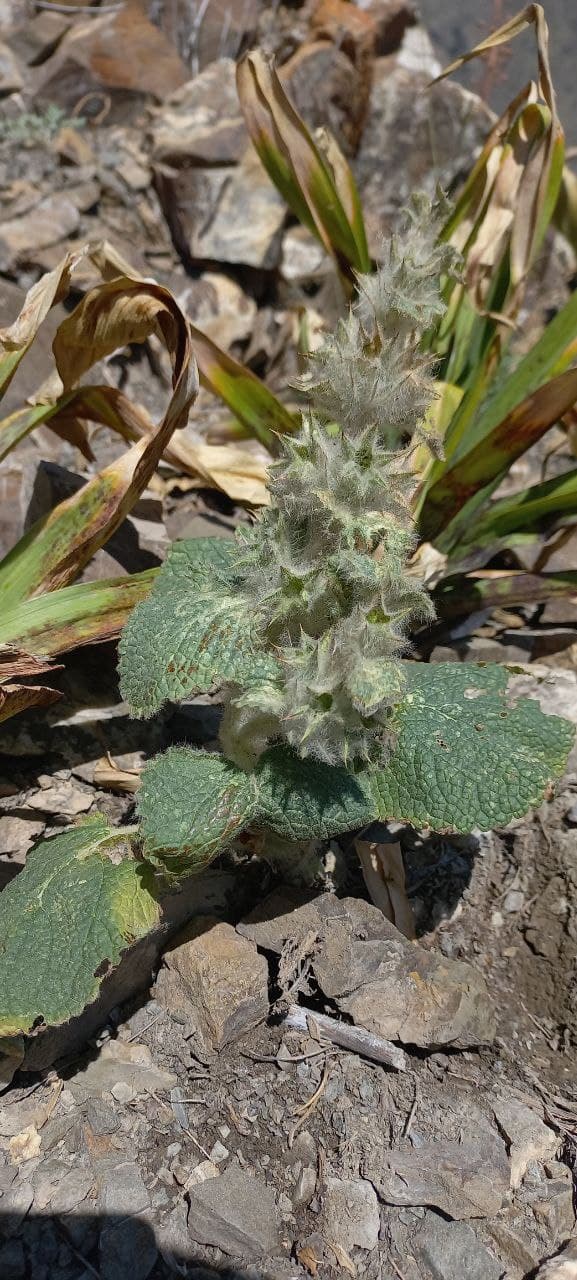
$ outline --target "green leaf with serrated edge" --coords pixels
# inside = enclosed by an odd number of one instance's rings
[[[137,804],[141,825],[144,855],[172,877],[189,874],[201,868],[229,844],[235,835],[251,820],[255,807],[256,786],[254,776],[244,772],[217,753],[198,751],[185,747],[175,747],[152,759],[144,769]]]
[[[237,682],[243,686],[277,675],[277,664],[272,656],[260,649],[257,625],[240,593],[234,588],[233,566],[239,554],[236,546],[221,539],[192,539],[174,544],[148,598],[134,610],[122,635],[119,651],[122,694],[136,716],[147,717],[157,712],[167,700],[178,701],[227,682]]]
[[[84,1007],[96,997],[103,974],[118,962],[123,948],[152,929],[159,918],[159,906],[151,890],[152,870],[130,859],[113,864],[105,850],[123,839],[122,829],[111,829],[103,815],[97,815],[53,838],[39,842],[28,855],[25,869],[0,893],[0,1036],[9,1036],[28,1031],[41,1021],[49,1025],[60,1024],[81,1013]]]
[[[375,816],[384,819],[396,819],[442,831],[470,832],[473,828],[489,829],[506,824],[541,802],[551,781],[562,773],[574,738],[574,727],[560,717],[544,715],[536,699],[520,698],[515,702],[507,696],[508,671],[498,665],[454,664],[421,664],[403,662],[408,688],[397,714],[397,743],[386,767],[371,775],[367,774],[375,799]]]
[[[356,776],[345,768],[332,767],[309,758],[303,760],[286,747],[275,747],[263,755],[256,771],[258,791],[258,805],[254,819],[257,825],[267,827],[289,839],[297,840],[329,838],[341,832],[365,825],[375,818],[374,800],[366,783],[366,775]]]
[[[507,697],[508,670],[497,666],[449,664],[429,665],[404,662],[406,693],[397,713],[397,742],[385,768],[355,773],[300,757],[282,745],[266,751],[253,773],[246,773],[217,754],[176,747],[151,761],[145,769],[138,804],[146,855],[172,878],[190,874],[219,854],[246,825],[268,828],[290,840],[325,839],[366,825],[376,818],[402,820],[441,831],[467,832],[476,827],[503,826],[543,800],[551,780],[562,773],[574,736],[573,726],[559,717],[543,715],[537,701],[526,697],[514,702]]]

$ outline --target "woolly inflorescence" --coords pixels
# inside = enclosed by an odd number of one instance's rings
[[[306,387],[310,407],[298,436],[282,438],[282,456],[270,470],[271,505],[243,541],[242,588],[280,662],[279,681],[231,690],[221,732],[223,751],[249,769],[270,742],[284,739],[299,753],[332,764],[352,764],[385,758],[394,736],[394,710],[404,694],[400,661],[409,629],[433,617],[433,606],[421,583],[406,570],[416,542],[410,504],[415,485],[410,464],[415,445],[424,439],[432,443],[423,421],[434,395],[428,357],[422,352],[421,337],[443,314],[440,277],[454,270],[454,252],[438,240],[441,205],[421,196],[413,201],[403,231],[389,240],[376,273],[357,277],[357,296],[348,313],[311,359]]]

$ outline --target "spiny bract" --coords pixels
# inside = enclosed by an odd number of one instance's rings
[[[432,604],[421,583],[407,571],[415,540],[410,503],[415,486],[410,460],[416,444],[432,438],[422,422],[435,393],[421,341],[424,333],[442,313],[441,276],[455,270],[456,253],[437,239],[445,202],[418,195],[408,211],[404,230],[383,245],[383,261],[374,274],[357,276],[358,295],[348,314],[310,359],[311,373],[305,385],[310,407],[298,436],[282,440],[282,458],[271,468],[271,505],[244,540],[240,587],[258,614],[267,642],[275,647],[280,665],[279,681],[230,691],[220,740],[227,756],[250,769],[271,740],[285,739],[300,754],[333,764],[383,760],[394,737],[394,712],[403,695],[403,679],[399,660],[409,628],[433,615]]]

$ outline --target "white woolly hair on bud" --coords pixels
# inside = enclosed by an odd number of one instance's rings
[[[402,229],[383,244],[382,261],[373,274],[357,275],[357,296],[348,313],[310,359],[310,375],[305,384],[310,406],[298,435],[282,439],[280,459],[270,468],[271,505],[242,540],[241,587],[280,663],[279,681],[250,686],[249,691],[230,690],[220,739],[225,754],[245,768],[251,768],[270,742],[285,741],[298,753],[333,765],[384,762],[394,740],[395,710],[403,696],[403,671],[399,662],[410,628],[435,616],[433,606],[422,584],[407,572],[416,539],[410,505],[416,482],[409,466],[417,443],[440,447],[422,421],[435,395],[428,356],[422,352],[422,336],[442,315],[441,277],[455,273],[458,255],[438,237],[447,208],[443,197],[414,196]]]

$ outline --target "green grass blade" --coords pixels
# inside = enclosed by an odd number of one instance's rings
[[[542,532],[564,516],[577,514],[577,468],[546,481],[526,488],[508,497],[493,502],[478,522],[471,527],[467,535],[467,546],[480,545],[502,539],[511,540],[515,534]]]
[[[419,517],[420,534],[426,540],[433,540],[451,524],[449,539],[451,546],[466,533],[476,507],[487,498],[514,461],[538,440],[577,400],[577,368],[556,377],[518,403],[479,441],[463,457],[458,457],[428,489]],[[505,385],[503,397],[510,396],[509,388]]]
[[[0,619],[0,644],[18,643],[31,653],[53,656],[83,645],[112,639],[118,636],[134,607],[148,596],[158,571],[152,568],[141,573],[66,587],[27,600],[11,609],[3,610]]]
[[[446,622],[487,608],[508,607],[515,605],[545,603],[551,599],[561,597],[577,596],[577,571],[569,571],[535,574],[522,572],[516,573],[505,573],[497,577],[479,577],[456,575],[443,580],[433,592],[433,597],[439,618]]]
[[[292,433],[300,427],[300,415],[291,413],[256,375],[222,350],[200,330],[191,325],[190,329],[194,353],[203,385],[224,401],[251,437],[255,437],[273,453],[276,449],[275,436],[279,433]]]
[[[340,269],[350,278],[352,271],[365,272],[370,270],[370,260],[362,211],[354,178],[346,161],[332,139],[327,156],[323,155],[300,116],[291,103],[276,72],[257,49],[246,55],[236,70],[239,98],[251,139],[265,169],[299,220],[315,234],[327,251],[335,257]]]

